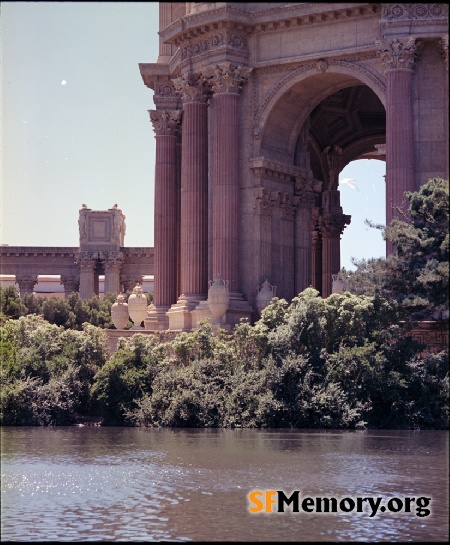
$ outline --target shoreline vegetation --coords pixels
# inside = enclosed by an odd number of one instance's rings
[[[448,429],[448,349],[433,353],[409,334],[415,323],[437,312],[448,314],[449,240],[448,181],[433,178],[417,192],[406,194],[410,204],[405,221],[395,220],[384,230],[384,236],[395,244],[396,253],[386,258],[358,262],[356,272],[340,271],[349,289],[322,299],[317,291],[308,287],[290,302],[274,297],[254,326],[243,320],[231,334],[224,331],[213,332],[209,322],[201,322],[198,330],[171,338],[162,332],[151,336],[138,333],[129,338],[120,338],[116,352],[109,354],[104,328],[111,327],[110,309],[116,295],[82,301],[73,293],[66,302],[56,298],[47,300],[31,295],[21,299],[14,288],[0,289],[1,309],[1,377],[0,426],[39,426],[81,425],[227,428],[422,429]]]

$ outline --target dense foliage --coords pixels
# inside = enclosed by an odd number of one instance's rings
[[[409,209],[403,216],[403,220],[394,219],[384,230],[384,237],[394,245],[396,252],[387,258],[363,260],[356,262],[357,268],[356,272],[341,271],[340,276],[346,283],[349,289],[361,293],[371,294],[378,292],[389,298],[393,298],[400,303],[400,308],[404,319],[425,319],[435,315],[448,314],[449,306],[449,182],[438,177],[430,180],[416,192],[410,192],[405,194],[409,202]]]
[[[66,301],[55,296],[47,298],[39,296],[33,293],[25,294],[22,299],[14,286],[5,288],[0,287],[0,324],[9,318],[16,319],[31,314],[41,315],[47,322],[70,329],[82,330],[84,322],[103,328],[114,328],[111,317],[111,307],[115,303],[117,294],[109,293],[105,295],[103,299],[94,296],[87,300],[82,300],[77,293],[71,293]],[[149,305],[152,300],[152,293],[146,293]],[[127,292],[124,299],[128,299],[131,292]],[[132,326],[133,322],[129,321],[127,328]]]
[[[174,427],[290,427],[444,429],[448,427],[448,351],[431,354],[399,330],[397,303],[379,297],[359,296],[348,293],[323,299],[310,287],[289,303],[277,298],[263,311],[262,319],[253,326],[243,321],[232,334],[224,332],[213,333],[208,322],[192,333],[182,333],[171,339],[164,333],[153,336],[138,334],[119,341],[118,350],[108,358],[105,331],[85,323],[83,331],[64,330],[35,315],[7,321],[2,329],[2,389],[0,418],[3,425],[35,424],[52,425],[74,423],[80,413],[101,416],[105,425],[169,426]]]
[[[2,326],[1,361],[1,386],[0,421],[2,425],[66,425],[74,422],[77,414],[89,412],[91,399],[90,386],[96,373],[104,364],[107,358],[106,341],[102,329],[88,324],[84,325],[83,331],[66,330],[62,327],[48,323],[42,316],[30,315],[16,320],[9,320]]]
[[[99,300],[81,301],[75,293],[67,300],[42,300],[32,295],[20,299],[11,287],[2,291],[0,424],[5,425],[57,425],[74,423],[83,415],[102,417],[104,425],[195,427],[393,428],[416,429],[448,429],[448,347],[435,354],[413,340],[408,334],[407,311],[417,318],[436,310],[448,310],[448,183],[434,178],[416,194],[410,194],[410,219],[404,222],[394,221],[385,234],[396,244],[397,253],[385,260],[373,260],[363,263],[354,274],[344,277],[358,287],[358,293],[334,294],[323,300],[313,288],[306,289],[290,302],[276,298],[265,308],[259,321],[253,326],[244,321],[230,333],[223,331],[213,332],[209,323],[201,323],[197,331],[172,335],[169,331],[153,335],[136,334],[119,340],[118,350],[108,355],[104,327],[109,327],[111,298],[107,312]]]

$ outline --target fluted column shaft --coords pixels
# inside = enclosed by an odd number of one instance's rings
[[[238,110],[240,91],[244,82],[248,79],[251,69],[242,67],[230,62],[224,62],[207,68],[204,72],[204,76],[212,87],[213,93],[214,116],[213,123],[213,141],[212,200],[213,216],[212,220],[213,240],[213,247],[212,272],[214,277],[220,274],[224,279],[229,281],[229,288],[231,292],[239,291],[239,271],[238,267],[239,235],[239,118]]]
[[[213,201],[213,277],[221,274],[224,279],[229,280],[229,291],[235,291],[239,288],[238,269],[238,215],[239,211],[238,158],[238,94],[218,94],[213,99],[215,103],[214,136]]]
[[[202,300],[206,299],[208,284],[208,249],[207,245],[208,211],[208,115],[207,97],[204,80],[195,74],[185,74],[174,81],[176,90],[181,94],[183,105],[181,176],[181,246],[180,250],[181,272],[180,286],[182,296],[192,299]]]
[[[413,112],[412,71],[389,71],[387,77],[386,139],[386,198],[387,202],[386,219],[387,225],[395,217],[400,217],[395,209],[396,205],[400,207],[407,202],[404,198],[404,191],[414,191],[414,145]]]
[[[105,273],[104,294],[111,293],[118,294],[121,292],[120,275],[122,265],[123,257],[119,255],[110,254],[107,259],[105,263]]]
[[[155,205],[154,228],[154,268],[155,274],[154,299],[153,304],[157,307],[169,307],[177,300],[177,273],[178,219],[180,194],[178,180],[177,141],[177,133],[181,116],[181,111],[149,111],[155,132],[156,146],[155,171]]]
[[[340,269],[340,239],[345,227],[351,220],[351,216],[338,213],[330,214],[325,212],[320,218],[320,229],[322,237],[322,287],[321,294],[324,299],[332,294],[332,275],[338,273]]]
[[[412,78],[417,48],[416,39],[413,35],[409,37],[401,40],[395,39],[377,42],[385,67],[387,85],[386,114],[386,226],[390,223],[393,218],[401,216],[395,208],[402,208],[407,212],[407,202],[404,196],[405,191],[415,191],[414,168],[414,134]],[[388,255],[394,252],[394,248],[388,240],[386,248]]]
[[[92,257],[88,256],[86,257],[82,257],[80,261],[80,290],[79,295],[81,299],[85,300],[90,298],[95,295],[98,290],[97,285],[98,280],[98,276],[95,272],[95,262]]]

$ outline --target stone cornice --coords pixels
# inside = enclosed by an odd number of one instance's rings
[[[15,246],[0,246],[0,256],[8,257],[12,256],[35,257],[78,257],[80,252],[80,247],[57,247]],[[125,257],[137,256],[142,257],[152,257],[154,254],[154,247],[121,247],[120,250]],[[97,258],[99,253],[97,250],[89,251],[83,250],[83,255],[90,255]]]
[[[23,246],[0,246],[0,256],[14,256],[35,257],[40,256],[47,257],[74,257],[79,251],[79,247],[45,247]]]
[[[330,3],[295,3],[295,4],[264,10],[250,11],[235,7],[225,6],[186,15],[160,31],[160,35],[164,43],[171,43],[178,47],[185,42],[203,35],[208,32],[223,29],[239,31],[246,33],[282,30],[291,27],[297,27],[301,25],[307,25],[377,14],[381,12],[381,3],[344,3],[337,6]]]
[[[263,157],[249,159],[250,167],[257,175],[265,174],[280,179],[291,180],[295,177],[307,177],[307,171],[298,167],[271,160],[268,160]]]
[[[121,251],[122,251],[125,257],[153,257],[154,255],[154,248],[152,247],[121,247]]]

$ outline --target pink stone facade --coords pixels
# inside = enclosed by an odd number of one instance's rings
[[[448,177],[448,4],[290,3],[197,2],[193,3],[160,3],[159,57],[151,63],[138,65],[144,84],[153,90],[155,109],[150,111],[156,146],[155,195],[155,303],[144,322],[147,329],[192,330],[202,318],[211,318],[208,302],[208,284],[219,275],[229,284],[230,302],[222,324],[231,327],[242,318],[257,319],[256,296],[265,279],[277,288],[277,296],[289,300],[310,285],[316,287],[325,298],[332,292],[332,276],[340,270],[340,239],[351,218],[340,205],[338,182],[341,170],[353,160],[367,158],[386,161],[386,222],[391,220],[404,203],[404,191],[415,191],[431,177]]]

